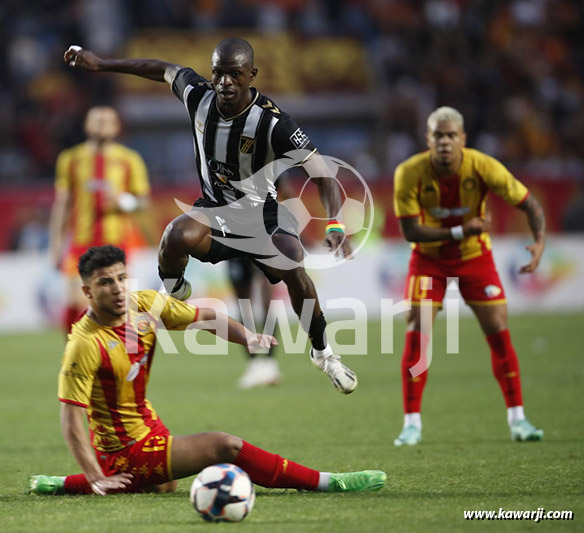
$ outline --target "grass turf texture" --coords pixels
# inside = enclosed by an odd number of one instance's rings
[[[377,493],[325,494],[259,488],[255,508],[242,524],[206,524],[196,515],[187,498],[192,478],[180,481],[177,494],[45,497],[25,494],[28,474],[77,474],[78,469],[60,436],[56,380],[63,342],[60,332],[1,336],[3,370],[0,374],[1,425],[0,444],[0,529],[4,532],[135,532],[178,532],[228,528],[249,531],[282,532],[463,530],[488,526],[504,529],[584,530],[583,410],[580,404],[584,382],[582,354],[584,315],[571,315],[511,317],[511,333],[521,361],[526,412],[532,422],[546,430],[543,443],[511,443],[509,436],[503,398],[491,373],[489,351],[474,319],[460,321],[460,355],[445,355],[445,323],[437,321],[433,361],[424,399],[424,429],[422,445],[411,448],[395,448],[392,443],[402,425],[399,371],[404,325],[395,321],[395,355],[379,355],[380,324],[370,323],[368,355],[343,358],[359,375],[359,389],[347,398],[335,391],[327,378],[311,366],[307,356],[278,354],[286,382],[278,387],[240,392],[234,386],[245,365],[243,356],[236,346],[230,356],[167,355],[157,352],[148,395],[172,433],[185,434],[208,430],[225,430],[276,453],[318,469],[333,471],[381,469],[388,473],[388,485]],[[573,522],[464,521],[463,510],[497,510],[501,507],[507,510],[573,510]]]

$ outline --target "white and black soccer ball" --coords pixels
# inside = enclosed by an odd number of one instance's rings
[[[255,500],[255,491],[249,476],[240,468],[232,464],[224,463],[211,466],[203,469],[193,481],[190,492],[190,500],[195,509],[204,520],[212,522],[237,522],[243,520],[253,508]]]

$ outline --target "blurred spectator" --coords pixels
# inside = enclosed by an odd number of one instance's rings
[[[49,210],[44,206],[40,204],[32,207],[29,211],[22,213],[23,220],[19,229],[14,233],[10,249],[42,252],[48,250],[49,240]]]
[[[413,2],[406,0],[38,0],[28,3],[5,2],[0,9],[0,65],[6,74],[0,82],[0,131],[3,139],[0,150],[1,179],[48,178],[58,151],[82,138],[82,118],[91,104],[115,101],[119,91],[111,77],[71,76],[61,64],[62,53],[71,42],[83,45],[107,55],[115,55],[128,39],[146,29],[165,28],[199,32],[254,29],[267,36],[291,31],[303,38],[330,36],[356,37],[367,47],[376,97],[385,108],[374,116],[375,123],[354,124],[354,115],[335,117],[334,123],[315,117],[313,126],[323,128],[371,128],[373,154],[382,172],[392,172],[396,163],[421,148],[419,142],[424,115],[439,105],[454,105],[464,113],[470,144],[503,159],[515,170],[528,168],[532,174],[584,176],[581,152],[584,121],[584,3],[577,0],[521,0],[505,1],[432,0]],[[188,180],[193,170],[173,160],[173,168],[162,168],[152,176],[155,181],[171,174],[175,180]],[[355,153],[342,155],[355,161],[364,149],[355,142]]]

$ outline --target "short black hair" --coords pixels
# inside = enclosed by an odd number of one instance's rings
[[[214,49],[214,54],[217,54],[223,60],[230,58],[232,58],[237,55],[244,55],[249,63],[249,65],[253,67],[254,63],[254,52],[253,48],[249,42],[240,38],[229,38],[221,41]]]
[[[80,258],[78,262],[78,271],[81,277],[84,281],[88,281],[91,277],[94,271],[100,268],[111,266],[118,263],[126,264],[126,259],[125,252],[121,249],[112,245],[103,245],[105,246],[92,247],[87,250]]]

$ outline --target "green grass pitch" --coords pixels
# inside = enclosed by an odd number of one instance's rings
[[[460,355],[446,355],[444,322],[437,321],[433,360],[423,405],[424,429],[422,445],[410,448],[395,448],[392,443],[402,425],[399,371],[404,328],[400,321],[395,328],[395,355],[379,355],[380,324],[369,323],[368,354],[343,358],[359,375],[359,389],[347,398],[335,391],[328,379],[311,365],[307,356],[278,353],[285,379],[282,386],[241,392],[234,386],[245,365],[237,346],[229,356],[168,355],[157,352],[148,395],[167,426],[177,435],[209,430],[226,430],[269,450],[318,469],[333,471],[381,469],[388,473],[388,485],[380,492],[361,494],[325,494],[258,488],[255,509],[242,524],[206,524],[196,515],[187,498],[192,478],[180,481],[177,493],[162,495],[139,495],[44,497],[25,494],[28,474],[77,474],[78,469],[60,436],[56,380],[63,342],[60,332],[2,336],[0,384],[1,425],[0,442],[0,530],[4,532],[169,532],[233,530],[267,532],[354,532],[479,530],[487,526],[510,531],[519,529],[555,531],[584,530],[584,409],[581,404],[584,388],[584,314],[511,317],[510,328],[521,364],[526,412],[531,421],[545,430],[545,440],[540,443],[514,443],[510,442],[503,398],[491,373],[489,351],[474,319],[461,320]],[[501,507],[507,510],[572,510],[575,516],[571,522],[464,521],[463,510],[497,510]]]

